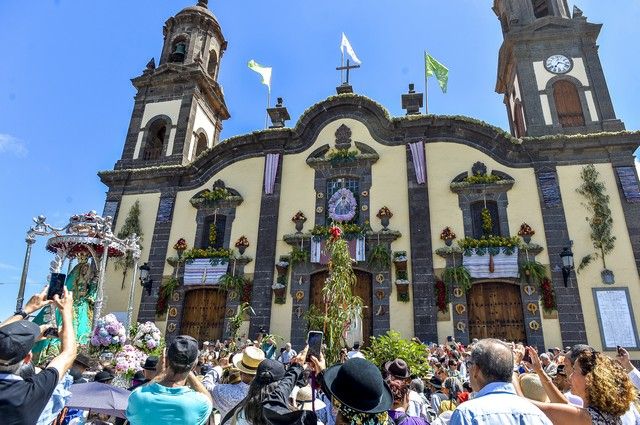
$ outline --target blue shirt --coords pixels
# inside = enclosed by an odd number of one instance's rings
[[[136,388],[129,397],[126,416],[132,425],[144,424],[149,425],[183,424],[202,425],[206,423],[212,410],[212,405],[207,397],[187,387],[176,387],[172,388],[163,386],[156,382]]]
[[[553,425],[547,417],[541,410],[524,398],[517,395],[512,384],[504,382],[494,382],[487,385],[479,391],[473,399],[459,405],[451,417],[450,425],[480,425],[489,424],[512,425]]]

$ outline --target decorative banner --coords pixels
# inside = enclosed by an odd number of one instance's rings
[[[203,259],[195,259],[185,264],[184,279],[184,285],[217,285],[220,278],[227,272],[228,266],[228,259],[213,259],[205,258]]]
[[[323,240],[312,238],[311,243],[310,263],[328,264],[329,260],[331,259],[326,248],[326,240]],[[351,258],[353,258],[358,262],[366,260],[365,249],[365,237],[360,237],[356,239],[346,240]]]
[[[277,173],[278,169],[279,158],[280,154],[266,154],[265,171],[264,186],[265,194],[273,194],[274,187]]]
[[[487,253],[483,255],[474,254],[469,256],[463,256],[463,264],[469,272],[472,278],[492,278],[519,277],[518,258],[517,248],[512,255],[507,255],[501,252],[493,256],[494,269],[491,273],[489,265],[491,256]]]
[[[426,183],[426,170],[425,159],[424,142],[422,141],[412,143],[408,143],[410,148],[416,176],[416,180],[418,184],[422,184]]]

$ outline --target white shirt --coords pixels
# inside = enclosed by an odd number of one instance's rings
[[[352,350],[347,353],[347,355],[348,359],[357,358],[365,358],[363,354],[358,350]]]

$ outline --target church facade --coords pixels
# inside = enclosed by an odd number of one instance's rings
[[[218,21],[203,0],[168,19],[164,28],[164,45],[158,65],[150,61],[142,75],[132,80],[138,91],[122,156],[113,169],[98,174],[108,189],[104,214],[114,216],[116,233],[122,226],[133,203],[140,203],[143,242],[142,260],[149,266],[151,285],[148,292],[136,288],[134,318],[159,322],[168,338],[185,332],[205,341],[229,336],[231,322],[245,301],[253,310],[244,317],[240,332],[252,338],[262,329],[302,346],[311,320],[323,309],[322,287],[327,276],[326,235],[331,221],[341,221],[354,259],[355,291],[363,300],[361,338],[393,331],[428,342],[442,342],[450,335],[463,342],[488,336],[523,341],[540,348],[587,342],[600,350],[622,345],[639,354],[637,301],[640,297],[640,191],[632,154],[639,145],[640,134],[628,131],[615,114],[595,44],[601,25],[589,23],[578,8],[569,11],[566,0],[495,0],[494,7],[505,37],[500,50],[496,90],[503,95],[511,129],[507,132],[472,118],[420,114],[422,95],[411,89],[400,98],[407,115],[393,118],[383,106],[342,84],[335,95],[309,107],[291,128],[284,125],[290,116],[281,101],[268,111],[273,125],[268,129],[219,141],[223,121],[230,118],[217,77],[226,42]],[[607,196],[615,242],[604,263],[598,258],[578,272],[567,263],[569,252],[575,257],[575,269],[582,257],[594,251],[586,197],[577,191],[584,182],[584,168],[592,163]],[[107,311],[127,311],[128,289],[121,289],[122,272],[110,267],[105,290]],[[180,239],[209,259],[190,261],[198,252],[181,250]]]

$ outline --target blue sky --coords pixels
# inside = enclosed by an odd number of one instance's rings
[[[33,216],[44,213],[52,225],[63,225],[71,214],[91,210],[102,211],[105,189],[95,172],[111,168],[120,156],[129,122],[135,91],[128,80],[140,74],[151,57],[158,58],[162,44],[162,26],[166,19],[197,0],[142,0],[118,1],[42,0],[35,2],[4,0],[0,2],[0,38],[4,51],[0,66],[0,242],[0,317],[12,313],[25,249],[24,236]],[[306,108],[334,93],[340,75],[334,69],[340,62],[340,33],[344,31],[364,65],[352,74],[354,90],[381,103],[394,115],[401,115],[400,96],[412,81],[423,91],[422,51],[426,49],[450,68],[449,93],[442,95],[433,81],[430,85],[430,113],[468,115],[508,129],[502,97],[494,92],[498,49],[502,40],[499,24],[491,8],[492,0],[344,0],[221,1],[211,0],[210,6],[219,20],[229,45],[222,59],[219,79],[232,117],[224,124],[223,139],[263,128],[266,89],[245,65],[250,58],[273,67],[273,97],[283,96],[294,123]],[[640,91],[638,41],[640,37],[640,1],[569,0],[580,7],[591,22],[605,23],[599,42],[601,58],[617,114],[631,131],[640,129],[640,116],[637,105]],[[44,249],[44,240],[35,244],[26,295],[36,293],[46,278],[51,257]]]

